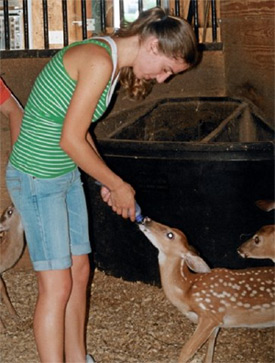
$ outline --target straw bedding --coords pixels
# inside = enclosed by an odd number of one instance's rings
[[[130,282],[107,275],[103,272],[96,270],[93,279],[89,296],[89,314],[87,328],[87,341],[88,351],[98,363],[113,363],[117,362],[134,363],[176,363],[181,347],[194,330],[195,326],[168,302],[161,289],[155,286]],[[0,334],[0,363],[34,363],[38,361],[32,330],[32,318],[37,292],[35,274],[31,271],[21,271],[11,270],[3,275],[12,301],[20,317],[14,318],[9,315],[5,306],[1,303],[1,316],[7,328]],[[218,336],[215,353],[214,363],[222,362],[226,363],[245,362],[269,363],[274,362],[274,329],[243,329],[223,329]],[[199,363],[203,361],[205,350],[203,346],[192,359],[192,363]]]

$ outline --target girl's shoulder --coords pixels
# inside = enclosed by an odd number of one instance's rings
[[[101,42],[103,45],[99,44],[99,41],[91,38],[84,41],[78,42],[71,45],[63,54],[63,65],[67,72],[71,78],[76,80],[80,74],[86,74],[93,75],[94,78],[96,74],[100,73],[101,77],[105,78],[110,76],[112,72],[113,68],[112,54],[109,50],[108,44]]]
[[[83,40],[74,42],[63,48],[63,52],[65,52],[69,49],[76,47],[79,47],[87,45],[94,45],[100,48],[102,48],[106,50],[110,55],[112,51],[110,43],[108,40],[111,37],[93,37]]]
[[[99,60],[104,59],[108,62],[108,60],[112,61],[112,51],[111,47],[108,42],[104,40],[104,38],[100,39],[96,38],[91,38],[81,41],[75,42],[66,47],[62,55],[62,59],[66,54],[66,57],[72,57],[75,61],[81,58],[85,59],[88,63]]]

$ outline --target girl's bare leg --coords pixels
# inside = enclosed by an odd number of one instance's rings
[[[87,289],[90,273],[90,265],[88,255],[83,255],[79,256],[73,256],[73,264],[71,269],[72,273],[72,291],[66,308],[65,317],[65,361],[68,362],[80,363],[86,361],[85,327],[87,303]]]
[[[72,287],[72,282],[71,269],[61,270],[41,271],[37,272],[38,282],[38,297],[34,317],[34,333],[38,351],[41,362],[54,363],[64,362],[64,337],[65,315],[66,306],[70,296]]]

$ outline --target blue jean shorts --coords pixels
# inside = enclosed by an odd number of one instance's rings
[[[6,181],[8,190],[11,198],[21,217],[32,264],[36,271],[65,269],[71,267],[72,263],[72,255],[83,255],[91,252],[88,229],[88,219],[86,203],[82,183],[80,177],[80,173],[78,169],[56,178],[46,179],[37,178],[16,169],[9,162],[6,172]]]

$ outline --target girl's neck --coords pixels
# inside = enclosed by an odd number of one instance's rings
[[[138,53],[140,47],[139,38],[137,35],[135,36],[125,38],[115,37],[113,39],[115,42],[117,46],[118,60],[118,70],[125,67],[129,67],[133,66],[134,61]]]

